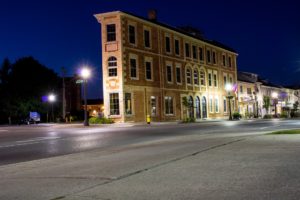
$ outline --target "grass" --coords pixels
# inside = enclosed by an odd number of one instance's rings
[[[286,134],[300,134],[300,129],[295,129],[293,130],[285,130],[277,131],[269,133],[269,135],[273,135]]]

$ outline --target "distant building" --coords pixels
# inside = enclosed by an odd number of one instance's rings
[[[237,53],[232,49],[218,42],[204,39],[201,34],[195,34],[158,22],[154,11],[149,12],[148,19],[124,12],[117,11],[95,15],[102,28],[102,57],[104,104],[104,115],[120,122],[133,121],[145,121],[147,114],[151,116],[152,120],[157,121],[182,120],[188,117],[202,119],[228,118],[228,101],[225,87],[226,83],[237,84],[237,65],[236,61]],[[237,108],[234,97],[232,105],[233,110]],[[184,103],[186,98],[190,106],[186,107]]]

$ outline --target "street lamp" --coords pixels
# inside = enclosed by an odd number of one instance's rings
[[[277,109],[278,97],[278,93],[276,92],[274,92],[270,95],[272,96],[275,108],[275,117],[277,117]]]
[[[56,96],[53,94],[49,94],[48,97],[48,102],[52,103],[51,104],[51,109],[52,115],[51,113],[52,117],[52,121],[54,121],[53,105],[53,104],[56,100]],[[47,122],[48,120],[48,112],[47,114]]]
[[[233,89],[233,87],[231,83],[227,83],[225,86],[225,90],[227,91],[227,96],[229,104],[229,120],[230,120],[234,119],[232,118],[231,107],[231,100],[233,97],[233,95],[231,93]]]
[[[83,90],[84,94],[84,105],[85,103],[84,108],[84,126],[89,126],[89,124],[87,114],[87,79],[90,77],[91,73],[90,69],[86,67],[83,67],[80,72],[80,76],[83,78],[84,86]]]

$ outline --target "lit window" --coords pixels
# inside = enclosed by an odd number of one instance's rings
[[[109,57],[108,60],[108,76],[111,77],[117,76],[117,60],[116,58],[112,56],[113,57]]]
[[[173,98],[168,96],[166,96],[165,99],[165,114],[170,115],[174,114],[173,107]]]
[[[211,96],[209,99],[209,107],[211,114],[213,111],[213,98]]]
[[[219,111],[219,100],[217,96],[215,99],[215,112],[218,113]]]
[[[125,114],[130,115],[132,114],[132,106],[131,93],[125,93]]]
[[[228,112],[227,111],[227,101],[225,96],[223,100],[223,105],[224,113]]]
[[[151,106],[151,116],[156,116],[157,108],[156,103],[157,105],[156,101],[156,97],[155,96],[151,96],[150,102]]]
[[[118,115],[120,114],[119,105],[119,94],[117,93],[111,93],[110,96],[110,115]]]

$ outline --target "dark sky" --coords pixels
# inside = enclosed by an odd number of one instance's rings
[[[206,38],[219,41],[235,49],[238,53],[238,70],[258,73],[276,83],[287,84],[300,82],[300,1],[294,0],[253,0],[249,1],[235,0],[216,0],[212,1],[190,0],[181,1],[169,0],[154,0],[148,1],[128,0],[6,0],[1,0],[0,7],[0,61],[7,57],[13,62],[18,58],[31,55],[43,64],[59,73],[62,66],[66,68],[69,75],[75,74],[77,68],[85,64],[92,66],[95,72],[90,82],[89,97],[101,97],[102,80],[100,73],[101,69],[100,26],[92,14],[118,10],[122,10],[146,17],[149,9],[157,9],[158,21],[174,26],[190,25],[199,28],[204,31]]]

